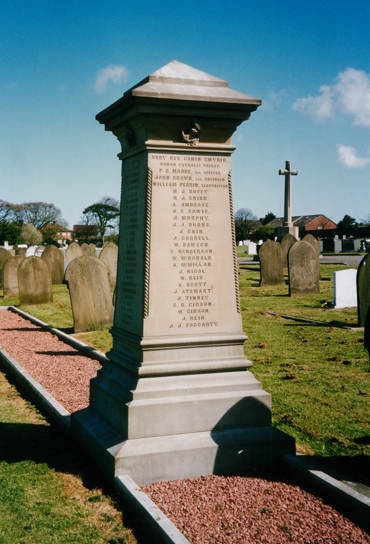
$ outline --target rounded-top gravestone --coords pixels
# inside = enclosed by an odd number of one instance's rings
[[[356,283],[357,283],[358,316],[358,325],[364,328],[367,315],[369,311],[370,305],[370,253],[367,253],[363,258],[358,266]]]
[[[111,293],[109,283],[109,272],[105,263],[94,257],[81,256],[75,259],[68,265],[65,275],[65,282],[68,284],[74,321],[74,329],[76,333],[103,327],[109,327],[113,325],[113,315],[114,311]]]
[[[107,266],[109,271],[109,276],[110,286],[114,289],[116,285],[117,275],[118,250],[118,246],[113,242],[109,242],[102,250],[99,257]]]
[[[3,268],[6,261],[11,257],[11,252],[6,249],[2,247],[0,247],[0,288],[4,287],[3,286]]]
[[[78,243],[74,242],[72,242],[68,247],[65,254],[65,258],[69,260],[72,260],[79,257],[83,255],[83,253],[81,247]]]
[[[286,268],[288,267],[288,253],[291,247],[297,240],[293,234],[287,233],[283,238],[280,243],[283,251],[283,267]]]
[[[304,241],[310,243],[314,248],[316,252],[318,257],[319,257],[321,252],[320,247],[320,245],[318,241],[312,234],[308,233],[303,237],[301,241]]]
[[[81,246],[82,254],[84,256],[93,256],[93,253],[91,248],[89,244],[85,243],[84,242]]]
[[[18,256],[13,256],[6,260],[4,264],[3,271],[3,278],[4,298],[19,297],[18,279],[17,272],[19,264],[26,258],[20,255],[16,255]]]
[[[319,294],[319,262],[317,254],[313,246],[309,242],[301,241],[292,245],[289,251],[288,256],[289,282],[289,296],[307,296],[317,294]]]
[[[48,264],[51,273],[52,281],[52,285],[62,284],[64,277],[64,259],[63,254],[55,245],[51,245],[46,247],[42,254],[41,258]]]
[[[260,286],[284,285],[285,283],[283,273],[283,251],[280,243],[269,240],[262,244],[259,251],[260,265]]]
[[[53,303],[51,273],[47,264],[44,260],[38,257],[32,256],[27,258],[26,258],[19,264],[17,274],[18,278],[19,294],[20,302],[22,306],[29,305],[49,303]]]

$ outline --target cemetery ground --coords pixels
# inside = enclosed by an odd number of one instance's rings
[[[325,308],[321,301],[333,301],[333,271],[350,268],[342,265],[321,265],[320,295],[305,297],[288,297],[288,285],[277,287],[259,287],[259,265],[245,264],[240,267],[239,281],[243,326],[248,338],[245,347],[245,354],[253,363],[252,371],[265,390],[272,394],[272,424],[296,438],[298,452],[335,463],[346,470],[349,478],[370,486],[370,385],[369,356],[363,346],[363,330],[357,330],[357,308],[338,310]],[[126,532],[110,498],[101,491],[103,484],[86,460],[79,461],[75,446],[54,430],[32,406],[21,398],[12,384],[1,373],[2,404],[0,416],[9,438],[3,448],[1,463],[7,499],[5,504],[9,535],[13,534],[19,524],[19,516],[25,516],[23,527],[30,527],[30,537],[23,537],[23,542],[136,542],[128,529]],[[73,321],[67,288],[61,285],[53,287],[54,303],[22,308],[26,312],[57,328],[71,334],[73,330]],[[104,352],[110,348],[112,341],[108,330],[103,329],[75,335],[80,340]],[[58,529],[68,535],[68,530],[76,531],[71,540],[61,537],[51,540],[50,534]],[[38,452],[37,441],[31,439],[35,426],[42,441],[48,444]],[[102,526],[111,528],[111,536],[86,537],[89,533],[97,534]],[[3,299],[0,290],[0,304],[19,306],[19,299]],[[93,507],[106,503],[107,509],[90,514]],[[26,461],[19,453],[24,447],[31,448]],[[57,511],[59,528],[53,526],[55,519],[50,514]],[[280,316],[288,316],[308,320],[303,323]],[[3,542],[22,542],[8,538]],[[68,518],[62,515],[68,509]],[[52,498],[55,489],[57,498]]]

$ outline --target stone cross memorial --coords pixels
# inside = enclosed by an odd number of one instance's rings
[[[231,188],[231,156],[235,149],[230,142],[233,132],[261,103],[259,99],[229,89],[227,82],[174,60],[149,76],[124,94],[122,98],[97,115],[97,120],[117,137],[122,147],[122,195],[115,316],[112,330],[113,348],[107,355],[109,360],[90,383],[90,407],[73,415],[74,434],[109,475],[128,474],[139,484],[217,473],[231,473],[241,469],[265,468],[275,463],[283,452],[294,452],[294,440],[271,426],[270,396],[249,370],[252,364],[244,355],[243,348],[246,337],[243,331],[239,301],[238,274]]]
[[[285,161],[285,170],[279,169],[279,175],[284,175],[285,177],[284,209],[284,220],[283,227],[279,227],[277,230],[277,236],[280,241],[288,233],[293,235],[297,240],[299,235],[299,231],[298,227],[294,227],[292,222],[291,199],[291,175],[298,175],[298,170],[291,170],[291,161]]]

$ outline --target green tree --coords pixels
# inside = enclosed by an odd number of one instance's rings
[[[356,222],[355,218],[352,217],[347,214],[346,214],[341,221],[338,222],[337,226],[338,232],[341,237],[344,235],[347,237],[350,236],[355,236],[357,231],[358,225]]]
[[[260,220],[263,225],[265,225],[271,221],[277,218],[275,214],[271,212],[267,212],[263,219],[262,217]]]
[[[94,224],[98,226],[100,234],[102,238],[102,242],[104,245],[104,239],[105,233],[108,228],[112,229],[116,229],[116,223],[119,216],[119,206],[117,201],[108,197],[104,197],[101,201],[90,206],[86,208],[83,212],[87,219],[89,224]]]
[[[268,226],[262,225],[253,233],[252,238],[256,241],[261,240],[265,241],[271,239],[275,238],[274,237],[275,232],[273,228]]]

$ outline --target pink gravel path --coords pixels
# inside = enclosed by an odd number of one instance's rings
[[[142,488],[186,537],[193,544],[261,544],[283,544],[287,543],[304,544],[363,544],[370,543],[369,535],[317,498],[298,487],[279,481],[268,481],[263,479],[238,476],[228,477],[208,476],[199,478],[152,484]],[[101,365],[96,361],[81,355],[73,348],[59,341],[57,337],[32,324],[17,314],[3,310],[0,314],[0,345],[59,402],[71,413],[89,405],[89,382],[96,374]]]

